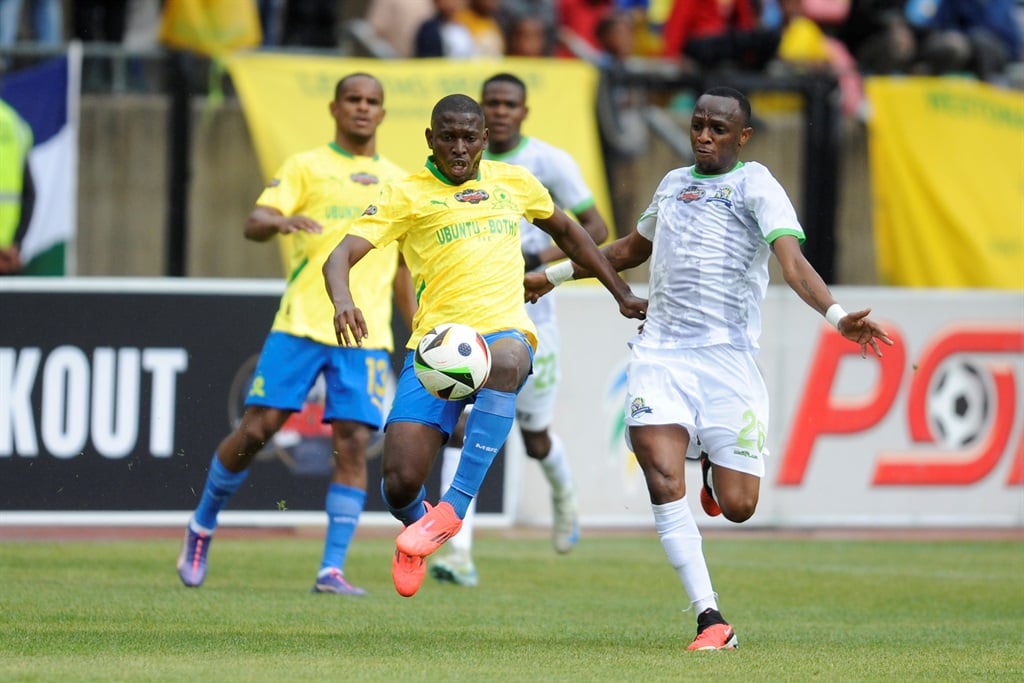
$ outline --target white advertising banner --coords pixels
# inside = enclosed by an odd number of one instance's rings
[[[1015,292],[834,287],[835,296],[851,311],[870,306],[895,342],[882,359],[860,357],[860,348],[842,338],[786,287],[771,287],[763,308],[764,329],[759,362],[770,392],[772,413],[768,436],[770,453],[757,511],[747,526],[1024,526],[1024,297]],[[623,405],[627,344],[637,325],[620,317],[610,296],[598,287],[577,284],[558,291],[562,350],[562,382],[554,429],[567,445],[577,484],[583,526],[652,526],[652,516],[643,477],[623,438]],[[543,525],[550,522],[549,492],[538,467],[528,463],[518,468],[521,482],[516,518],[519,523]],[[689,497],[701,526],[732,525],[721,518],[707,519],[693,494]],[[687,469],[687,490],[695,495],[700,484],[699,466],[693,461]]]

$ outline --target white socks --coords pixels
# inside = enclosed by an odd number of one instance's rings
[[[552,444],[548,456],[539,462],[546,478],[550,484],[554,497],[573,490],[572,477],[564,444],[557,435],[551,434]],[[448,541],[452,551],[469,556],[471,552],[476,503],[475,498],[468,509],[459,533]],[[461,448],[445,447],[442,454],[441,481],[441,494],[444,495],[453,481],[461,454]]]
[[[657,533],[670,563],[675,570],[695,610],[699,614],[709,607],[717,609],[717,602],[702,549],[702,537],[693,517],[685,495],[681,499],[661,505],[652,505]]]
[[[552,489],[553,495],[557,497],[573,488],[572,477],[564,443],[556,434],[550,434],[551,447],[547,456],[543,459],[538,461]]]
[[[476,507],[476,498],[474,498],[468,508],[460,531],[446,543],[451,547],[451,551],[469,557],[471,552],[474,520]],[[461,454],[461,449],[453,447],[444,447],[441,473],[441,496],[445,493],[451,485],[457,469]]]

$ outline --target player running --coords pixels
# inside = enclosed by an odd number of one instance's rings
[[[352,274],[353,293],[365,305],[372,333],[359,349],[337,348],[330,302],[324,295],[320,268],[332,247],[344,236],[353,219],[377,196],[382,185],[405,174],[400,168],[376,154],[376,132],[384,117],[383,89],[379,81],[367,73],[354,73],[339,80],[329,110],[336,124],[334,141],[290,157],[261,194],[245,225],[245,237],[262,243],[277,235],[287,240],[288,283],[271,330],[261,352],[239,426],[221,442],[212,461],[200,502],[189,523],[177,567],[182,583],[198,588],[206,577],[208,553],[220,512],[244,482],[253,459],[294,412],[299,411],[318,376],[323,375],[326,387],[324,422],[331,422],[334,468],[326,499],[328,523],[321,565],[312,589],[316,592],[358,596],[366,592],[348,581],[343,573],[347,551],[366,500],[366,450],[372,432],[382,427],[386,385],[393,345],[391,328],[392,290],[408,325],[415,307],[408,270],[400,265],[397,247],[377,251]]]
[[[658,536],[697,614],[697,635],[688,650],[734,649],[737,635],[720,613],[702,548],[702,539],[686,498],[684,463],[691,438],[699,439],[704,482],[700,497],[705,513],[740,523],[754,515],[768,451],[765,446],[769,420],[768,394],[755,360],[761,328],[760,307],[769,279],[768,258],[774,252],[787,284],[846,338],[881,355],[878,341],[893,344],[884,331],[868,317],[869,309],[847,314],[800,251],[805,236],[786,192],[763,164],[739,161],[739,151],[752,135],[750,104],[745,95],[731,88],[714,88],[699,96],[691,118],[690,139],[696,164],[667,173],[633,232],[602,248],[616,270],[630,269],[650,260],[649,314],[640,332],[630,342],[626,404],[627,439],[645,475]],[[567,261],[526,276],[527,293],[534,298],[566,280],[590,276],[584,268]]]

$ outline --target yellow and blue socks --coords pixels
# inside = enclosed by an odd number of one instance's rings
[[[467,557],[471,555],[473,530],[475,517],[476,499],[474,498],[467,508],[460,531],[447,542],[453,552],[457,552]],[[461,457],[461,448],[448,446],[443,449],[443,458],[441,472],[441,490],[442,496],[450,487]]]
[[[419,520],[426,512],[424,502],[426,495],[426,489],[422,486],[416,498],[410,503],[400,508],[394,507],[388,499],[385,490],[383,477],[380,485],[381,495],[384,503],[393,517],[402,522],[404,526],[408,526]]]
[[[467,420],[465,440],[458,466],[450,487],[442,496],[441,501],[450,503],[460,519],[465,517],[470,504],[477,494],[490,466],[505,442],[514,422],[516,394],[488,389],[481,389]]]
[[[342,571],[349,546],[366,500],[366,492],[360,489],[332,482],[328,488],[325,507],[328,520],[324,551],[320,568],[322,572],[330,568],[335,568]]]
[[[226,505],[235,492],[239,489],[248,475],[247,469],[237,473],[231,472],[224,467],[215,453],[213,457],[202,495],[193,517],[192,523],[204,531],[211,533],[215,530],[219,513]]]

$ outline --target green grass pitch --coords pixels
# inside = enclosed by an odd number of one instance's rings
[[[394,593],[389,572],[393,541],[384,530],[357,533],[346,568],[349,579],[371,591],[364,599],[310,594],[322,547],[317,533],[270,537],[262,533],[222,535],[212,546],[210,572],[202,589],[185,589],[173,569],[180,541],[164,532],[154,539],[123,541],[0,541],[0,681],[272,681],[616,681],[1024,681],[1024,548],[1020,540],[827,540],[752,532],[709,534],[704,545],[723,612],[737,629],[741,648],[731,652],[687,653],[685,647],[694,635],[695,619],[653,532],[589,534],[571,554],[557,557],[546,538],[491,530],[479,533],[475,550],[482,583],[475,590],[441,585],[428,578],[417,596],[407,600]]]

